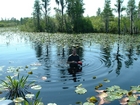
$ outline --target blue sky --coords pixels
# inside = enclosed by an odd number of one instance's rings
[[[20,19],[20,17],[30,17],[32,16],[34,1],[36,0],[0,0],[0,18],[8,18],[6,19],[13,17],[18,18],[16,19]],[[96,12],[99,7],[102,9],[100,10],[103,10],[104,4],[104,0],[83,0],[85,4],[84,6],[85,10],[84,16],[91,16],[96,15]],[[56,8],[56,5],[55,0],[51,0],[51,5],[50,3],[51,9],[52,10],[50,15],[54,15],[55,13],[53,9],[55,6]],[[116,4],[116,0],[111,0],[111,6],[113,9],[115,2]],[[127,4],[128,0],[124,0],[124,1],[123,5],[126,6],[127,6]],[[136,6],[140,0],[135,0],[136,2]]]

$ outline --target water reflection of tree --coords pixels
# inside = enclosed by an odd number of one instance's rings
[[[34,43],[34,47],[36,54],[36,56],[39,62],[41,62],[44,66],[44,70],[46,70],[46,74],[44,74],[48,77],[46,78],[51,78],[50,71],[51,63],[49,51],[50,50],[49,45],[47,45],[45,46],[44,44],[44,47],[42,43]]]
[[[40,58],[42,55],[42,44],[36,44],[36,42],[34,46],[36,53],[36,57],[40,59]]]
[[[120,48],[119,42],[117,45],[117,51],[115,55],[115,59],[113,61],[111,55],[111,51],[112,49],[110,45],[106,45],[108,46],[106,47],[103,46],[101,50],[102,52],[102,56],[104,60],[104,62],[107,68],[108,66],[108,68],[111,67],[112,63],[116,61],[115,65],[116,63],[116,69],[115,70],[117,75],[121,74],[120,73],[120,71],[122,67],[122,58],[121,60],[122,56],[119,54]],[[110,70],[109,73],[110,73],[114,70]]]
[[[110,51],[111,53],[111,48],[108,44],[107,47],[102,46],[101,51],[102,51],[102,55],[105,65],[105,66],[109,68],[111,65],[111,56]]]
[[[128,50],[127,51],[128,53],[126,55],[128,59],[125,61],[125,65],[128,69],[130,65],[133,65],[133,59],[134,61],[133,57],[134,53],[133,55],[134,51],[132,45],[131,48]]]
[[[120,46],[119,42],[117,45],[118,45],[117,49],[116,58],[115,59],[117,63],[116,72],[117,75],[120,75],[120,71],[122,67],[121,56],[119,53],[120,49],[120,48],[119,44]]]

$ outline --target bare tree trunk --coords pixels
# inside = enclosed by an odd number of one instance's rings
[[[118,33],[120,36],[120,0],[118,3]]]
[[[132,36],[133,32],[133,27],[132,23],[133,23],[132,11],[131,9],[130,18],[130,33]]]

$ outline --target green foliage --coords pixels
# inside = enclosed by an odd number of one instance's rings
[[[27,84],[27,80],[29,76],[27,75],[26,77],[22,76],[21,79],[18,73],[17,79],[10,76],[7,76],[7,80],[0,80],[3,82],[3,86],[7,89],[8,89],[9,93],[7,95],[8,100],[9,99],[13,99],[19,97],[23,97],[25,100],[25,94],[30,92],[27,91],[27,90],[34,82],[35,81],[28,83]]]
[[[104,32],[104,24],[102,20],[102,17],[100,16],[93,17],[95,16],[91,17],[90,18],[91,22],[94,29],[94,32],[100,32],[100,33]]]
[[[35,0],[34,6],[34,10],[33,14],[34,18],[33,17],[34,21],[34,25],[36,32],[41,32],[42,30],[42,28],[40,24],[41,14],[41,10],[40,1],[39,0]]]
[[[50,1],[51,0],[35,0],[34,5],[33,17],[29,18],[21,18],[20,21],[19,21],[14,18],[10,20],[1,20],[0,23],[0,27],[8,27],[20,25],[20,30],[22,31],[35,32],[47,32],[52,33],[56,32],[77,33],[90,33],[94,32],[101,33],[107,32],[111,33],[126,34],[128,33],[133,34],[138,34],[140,31],[140,2],[138,5],[138,9],[135,3],[135,0],[129,0],[128,3],[127,7],[125,7],[121,4],[123,4],[123,0],[116,0],[115,8],[111,8],[111,0],[105,0],[104,8],[102,12],[100,8],[98,8],[97,12],[97,16],[88,17],[83,17],[84,10],[85,10],[83,6],[84,6],[83,0],[55,0],[58,5],[58,6],[62,7],[60,9],[56,7],[54,8],[56,12],[55,17],[50,17],[49,14],[51,9],[49,5]],[[114,10],[118,13],[118,17],[114,17],[114,16],[112,12]],[[123,11],[126,10],[127,16],[125,16],[121,15],[122,10]],[[65,13],[64,9],[65,10],[67,11]]]
[[[33,18],[24,18],[23,20],[22,18],[22,23],[20,27],[21,32],[22,31],[26,31],[31,32],[36,31],[36,27],[35,29],[34,24]]]
[[[19,23],[19,21],[15,19],[11,19],[9,20],[1,20],[0,23],[0,27],[10,27],[14,26],[14,27],[18,25]]]
[[[104,9],[102,13],[102,17],[105,24],[105,32],[108,33],[109,31],[109,22],[111,19],[113,15],[111,7],[110,3],[111,5],[111,1],[109,0],[105,0],[105,4]]]
[[[135,0],[130,0],[128,1],[127,10],[127,14],[130,18],[130,33],[132,36],[133,33],[134,24],[133,26],[134,23],[134,18],[136,15],[136,9]]]
[[[79,33],[80,32],[79,27],[81,24],[81,20],[83,16],[84,11],[83,4],[84,6],[83,1],[84,0],[68,0],[67,5],[67,13],[70,18],[70,19],[72,26],[74,32]]]

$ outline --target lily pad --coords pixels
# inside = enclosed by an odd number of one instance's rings
[[[31,89],[38,90],[40,90],[42,87],[39,85],[34,85],[36,86],[32,86]]]
[[[30,98],[31,99],[36,95],[32,94],[27,94],[26,93],[25,98]]]
[[[129,96],[128,99],[129,97],[129,101],[137,101],[137,97],[135,96]]]
[[[131,90],[133,91],[134,90],[140,92],[140,86],[131,86]]]
[[[139,104],[135,101],[136,102],[128,102],[128,105],[137,105]]]
[[[0,97],[0,101],[2,101],[6,99],[5,97],[1,98]]]
[[[0,66],[0,71],[3,71],[4,66]]]
[[[87,101],[92,103],[96,103],[98,101],[96,97],[93,96],[89,98],[88,97]]]
[[[107,83],[111,81],[107,79],[104,79],[104,83],[105,82]]]
[[[46,105],[58,105],[55,103],[49,103]]]
[[[36,105],[44,105],[43,102],[40,102]]]
[[[15,103],[19,103],[24,101],[25,100],[21,97],[19,97],[13,100]]]
[[[75,90],[76,93],[79,94],[84,94],[88,91],[86,89],[82,87],[82,84],[81,84],[77,86]]]
[[[95,104],[90,102],[87,102],[83,103],[83,105],[95,105]]]

